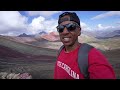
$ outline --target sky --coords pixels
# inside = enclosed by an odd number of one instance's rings
[[[23,33],[30,34],[37,34],[41,32],[42,31],[44,31],[48,33],[53,31],[57,31],[56,28],[56,27],[58,24],[58,19],[59,15],[66,11],[0,11],[0,35],[4,35],[15,36],[19,35]],[[120,30],[120,11],[67,11],[70,12],[76,12],[76,13],[79,17],[81,22],[81,26],[82,30],[87,31],[91,31],[89,32],[96,31],[107,31],[116,30]]]

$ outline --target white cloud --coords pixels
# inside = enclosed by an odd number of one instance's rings
[[[115,26],[105,25],[99,24],[94,27],[96,28],[90,28],[86,23],[82,22],[81,23],[81,27],[82,31],[109,31],[120,30],[120,25]]]
[[[5,35],[9,35],[20,34],[21,32],[22,31],[26,29],[27,23],[27,18],[23,16],[17,11],[0,11],[0,34]]]
[[[48,17],[52,15],[57,13],[61,13],[61,11],[27,11],[27,13],[31,16],[42,15],[40,16]]]
[[[28,29],[31,34],[36,34],[43,30],[47,32],[56,31],[57,22],[58,21],[54,19],[48,20],[47,21],[44,17],[40,16],[38,17],[33,19],[31,23],[29,24]]]
[[[95,17],[91,18],[91,20],[100,19],[107,17],[113,16],[117,15],[120,16],[120,11],[110,11],[96,16]]]
[[[115,26],[117,27],[113,26],[104,26],[106,25],[103,26],[102,24],[98,24],[94,30],[99,31],[97,30],[106,31],[110,31],[120,29],[120,26]]]
[[[40,16],[41,14],[42,12],[42,14],[47,16],[48,14],[48,16],[59,12],[57,11],[52,12],[50,11],[29,11],[30,14],[34,16],[35,15],[39,15],[39,17],[35,18],[34,17],[32,21],[29,25],[27,22],[29,17],[26,17],[22,15],[17,11],[0,11],[0,34],[5,35],[18,35],[22,33],[31,34],[38,34],[39,32],[43,30],[47,32],[57,31],[56,28],[57,24],[58,24],[56,19],[46,19],[46,17]],[[101,30],[107,31],[108,30],[116,30],[120,29],[120,25],[119,24],[120,22],[118,22],[118,25],[114,26],[107,26],[100,24],[98,24],[95,28],[91,28],[90,26],[83,22],[81,22],[81,27],[83,31],[86,30],[86,31]],[[106,17],[112,15],[120,15],[120,12],[116,11],[116,13],[112,11],[110,12],[108,12],[107,16],[106,14],[100,17],[103,17],[101,18]],[[37,12],[36,14],[33,12]],[[98,18],[100,18],[99,16]]]
[[[36,34],[40,32],[42,30],[47,31],[45,32],[49,32],[56,31],[57,21],[58,20],[52,19],[48,20],[48,18],[46,21],[46,18],[42,16],[36,17],[38,18],[33,18],[32,22],[30,23],[31,24],[27,23],[29,17],[26,17],[22,15],[17,11],[1,11],[0,14],[0,34],[3,35],[18,35],[23,33],[30,34]],[[58,13],[56,12],[55,12],[53,13]],[[52,12],[51,15],[53,14]],[[46,13],[47,15],[47,12]],[[50,16],[50,13],[49,14]]]
[[[81,29],[87,31],[91,31],[92,30],[86,23],[82,22],[81,23]]]

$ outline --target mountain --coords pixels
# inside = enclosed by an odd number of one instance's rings
[[[82,34],[92,37],[90,36],[95,37],[96,37],[96,33],[93,31],[89,31],[81,30],[81,34]]]
[[[47,34],[45,31],[41,31],[41,32],[37,34],[28,35],[25,33],[21,33],[23,34],[18,35],[18,37],[34,37],[38,36],[36,37]]]
[[[25,33],[19,35],[18,37],[31,37],[33,39],[34,38],[38,40],[42,39],[41,38],[48,41],[59,41],[59,34],[56,32],[52,32],[48,33],[44,31],[41,31],[40,33],[32,35],[28,35]]]
[[[109,38],[114,37],[120,37],[120,30],[116,30],[112,32],[111,32],[106,35],[106,37],[111,37]]]
[[[0,36],[1,37],[11,40],[16,42],[25,43],[36,41],[36,39],[32,37],[24,37],[12,36]]]
[[[120,30],[116,30],[112,31],[113,30],[105,31],[100,30],[92,31],[84,31],[86,30],[82,31],[82,34],[89,36],[96,37],[94,38],[101,39],[106,39],[116,37],[120,37]]]
[[[84,43],[90,43],[98,41],[97,40],[96,38],[91,35],[92,36],[88,35],[90,36],[83,34],[82,34],[78,37],[78,41]]]
[[[116,37],[120,37],[120,30],[115,30],[113,31],[109,31],[111,32],[106,31],[108,32],[104,32],[98,33],[100,34],[96,36],[96,38],[101,39],[106,39]]]
[[[59,38],[59,34],[56,32],[51,32],[47,34],[41,36],[41,38],[43,38],[49,41],[56,42],[54,41],[59,41],[60,39]]]
[[[45,55],[52,56],[56,56],[56,50],[46,48],[45,49],[43,45],[43,47],[31,45],[32,44],[17,42],[19,41],[11,40],[10,38],[6,38],[6,36],[0,36],[0,42],[3,42],[1,43],[0,44],[2,46],[4,46],[16,51],[24,54],[39,55]]]
[[[21,34],[17,37],[34,37],[34,35],[28,35],[25,33]]]
[[[61,40],[60,42],[59,34],[56,32],[50,32],[50,33],[36,37],[25,37],[9,36],[4,36],[0,35],[0,39],[2,38],[0,45],[1,44],[5,43],[2,41],[6,40],[6,38],[9,42],[9,40],[12,41],[16,42],[17,43],[22,43],[27,45],[31,45],[36,47],[47,48],[54,49],[58,50],[62,44]],[[87,43],[94,46],[95,47],[101,50],[109,50],[116,49],[120,48],[119,45],[120,47],[120,39],[119,37],[117,38],[99,39],[95,38],[94,36],[90,35],[90,34],[89,32],[89,36],[82,33],[81,36],[78,37],[78,41],[82,43]],[[6,42],[5,45],[10,46],[11,41],[10,43],[8,42],[7,44]],[[20,45],[16,46],[13,48],[13,49],[19,46]],[[117,33],[119,33],[119,31],[114,31]],[[4,37],[4,40],[3,39]]]
[[[39,33],[39,35],[43,35],[48,34],[44,31],[42,31]]]

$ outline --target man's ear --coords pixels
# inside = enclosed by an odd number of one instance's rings
[[[81,27],[79,27],[78,30],[78,36],[82,35],[81,34]]]

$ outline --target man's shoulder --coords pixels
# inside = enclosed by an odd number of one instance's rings
[[[89,53],[89,60],[95,61],[94,62],[98,61],[102,62],[100,61],[106,61],[107,60],[106,56],[102,53],[102,51],[94,47],[94,48],[91,49]]]
[[[95,47],[91,48],[91,49],[89,53],[100,54],[102,54],[102,50],[99,49]]]
[[[87,50],[88,52],[91,51],[94,47],[95,49],[95,47],[87,43],[80,43],[80,48],[79,49],[86,52]]]

